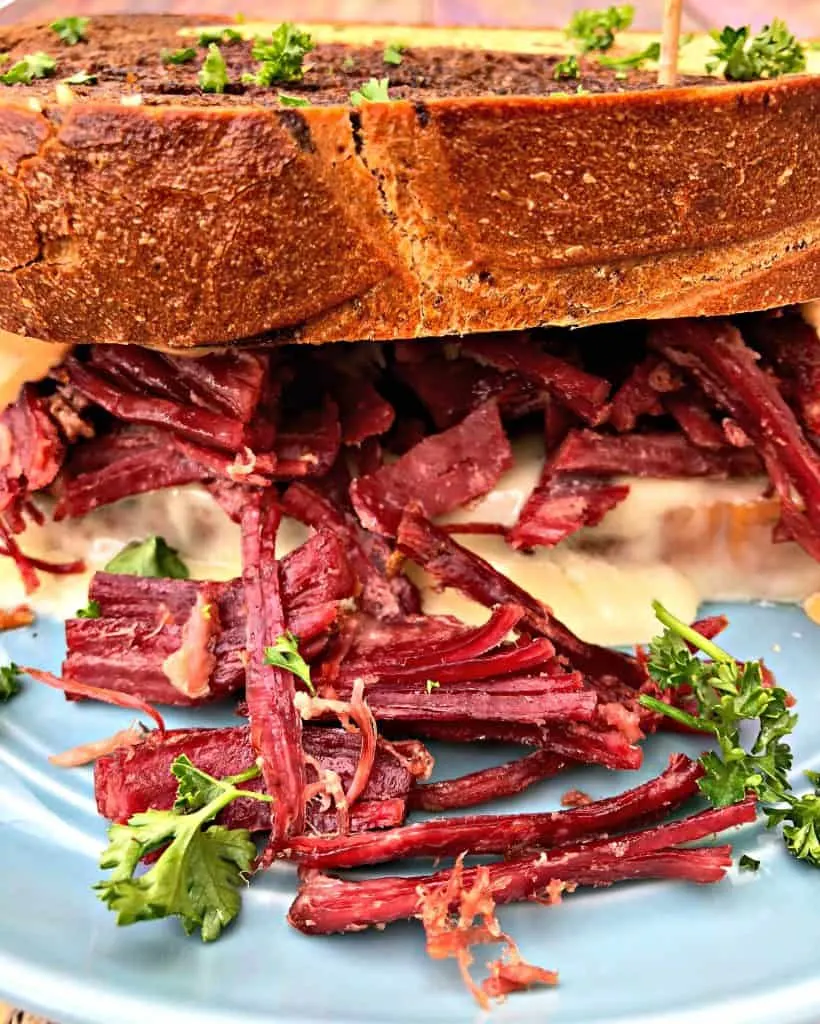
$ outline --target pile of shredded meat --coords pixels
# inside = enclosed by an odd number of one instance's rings
[[[186,359],[125,346],[77,348],[47,381],[28,385],[0,421],[0,531],[4,550],[33,590],[39,571],[73,571],[77,565],[48,565],[23,553],[26,520],[41,520],[36,493],[50,489],[56,519],[76,517],[128,495],[199,482],[241,527],[243,576],[223,582],[95,574],[89,595],[99,615],[68,620],[64,686],[71,697],[192,706],[231,697],[247,725],[134,733],[96,762],[96,794],[101,815],[121,823],[140,810],[172,807],[176,787],[169,765],[181,753],[215,777],[237,773],[258,758],[263,776],[247,784],[274,796],[271,804],[240,798],[218,820],[269,835],[261,863],[286,856],[305,868],[289,920],[305,933],[343,932],[416,916],[425,927],[432,956],[454,956],[466,975],[473,943],[506,944],[487,981],[470,985],[480,1001],[556,977],[524,962],[495,919],[495,905],[517,900],[557,901],[563,891],[641,877],[717,882],[730,862],[729,848],[684,846],[754,817],[753,801],[646,828],[695,794],[700,767],[679,754],[660,777],[608,800],[573,799],[571,808],[547,813],[438,817],[406,825],[407,811],[450,812],[507,796],[578,763],[635,770],[645,735],[674,724],[638,705],[641,692],[657,694],[641,659],[581,641],[547,607],[463,546],[434,519],[490,492],[512,461],[509,434],[539,417],[546,447],[542,477],[506,538],[515,547],[551,546],[599,520],[629,493],[618,476],[727,477],[767,474],[782,508],[775,540],[792,539],[820,558],[820,456],[816,447],[818,340],[795,314],[780,312],[731,322],[702,320],[400,344],[245,350]],[[427,738],[461,742],[507,741],[535,748],[515,762],[432,784]],[[406,559],[491,611],[485,624],[470,627],[451,616],[423,615],[418,591],[404,570]],[[410,857],[454,858],[454,865],[429,876],[349,881],[324,872]],[[311,690],[290,671],[267,662],[263,649],[289,633],[310,668]],[[284,514],[311,528],[309,540],[282,559],[276,557],[276,535]],[[709,637],[723,629],[723,619],[696,624]],[[465,856],[494,855],[490,865],[464,866]],[[495,525],[474,521],[456,529],[498,532]]]

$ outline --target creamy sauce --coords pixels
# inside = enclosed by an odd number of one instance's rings
[[[777,515],[777,504],[761,497],[766,482],[760,479],[731,481],[627,479],[631,493],[596,529],[583,531],[557,548],[517,553],[498,536],[460,535],[457,539],[548,605],[572,629],[585,639],[608,644],[646,642],[656,630],[649,603],[656,597],[685,618],[694,618],[703,599],[798,601],[820,590],[820,566],[793,543],[772,545],[769,534]],[[137,496],[96,511],[81,519],[30,527],[21,540],[25,552],[52,560],[86,559],[89,572],[75,576],[41,575],[42,585],[29,602],[39,611],[67,617],[86,604],[88,579],[129,541],[158,533],[180,552],[195,578],[228,579],[241,573],[239,529],[201,487],[189,486]],[[512,526],[541,471],[540,440],[535,437],[515,445],[515,464],[492,493],[471,507],[444,518],[448,521],[492,521]],[[485,621],[488,611],[452,590],[437,591],[419,569],[409,568],[421,588],[426,612],[449,613],[473,623]],[[0,606],[10,607],[26,599],[11,560],[0,558]],[[276,546],[280,557],[304,541],[309,531],[293,520],[284,519]]]

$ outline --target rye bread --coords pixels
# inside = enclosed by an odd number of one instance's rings
[[[481,36],[489,50],[418,46],[419,29],[402,30],[409,45],[398,67],[385,65],[372,30],[361,30],[369,46],[327,41],[311,54],[305,80],[280,89],[311,101],[308,107],[282,108],[279,90],[242,86],[241,73],[254,67],[248,41],[222,46],[232,84],[224,96],[204,95],[195,83],[204,48],[194,64],[166,67],[159,52],[197,42],[183,32],[193,21],[174,17],[99,17],[90,25],[88,42],[68,48],[45,26],[0,30],[0,48],[13,60],[40,49],[59,59],[56,77],[26,86],[0,86],[0,223],[6,243],[0,255],[0,329],[52,341],[191,346],[260,337],[309,341],[400,338],[522,328],[545,324],[579,325],[633,318],[729,314],[820,297],[820,153],[815,143],[820,109],[820,75],[741,84],[694,76],[675,89],[657,89],[651,72],[631,73],[626,81],[588,64],[579,82],[555,82],[549,48],[528,53],[493,50],[494,33]],[[391,104],[349,105],[348,94],[370,76],[391,78]],[[98,75],[97,86],[57,88],[56,82],[81,69]]]

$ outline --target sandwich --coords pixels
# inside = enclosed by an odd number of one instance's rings
[[[758,36],[734,29],[681,45],[676,85],[657,85],[658,41],[625,31],[629,8],[577,14],[569,33],[210,23],[170,16],[76,18],[0,30],[0,157],[2,161],[0,312],[2,605],[25,602],[67,618],[63,689],[145,711],[236,698],[249,726],[120,735],[64,763],[94,756],[100,813],[124,827],[134,813],[171,805],[191,762],[211,776],[248,779],[275,804],[240,799],[220,822],[270,835],[261,863],[284,855],[314,866],[365,863],[319,855],[320,837],[400,827],[407,809],[445,810],[512,793],[574,762],[635,769],[643,736],[669,723],[645,659],[610,648],[650,640],[654,597],[691,622],[703,600],[805,601],[816,617],[820,590],[820,169],[815,136],[820,104],[820,63],[778,20]],[[538,748],[519,764],[450,784],[430,784],[427,739],[517,741]],[[164,908],[123,872],[100,888],[122,923],[175,913],[213,939],[239,908]],[[663,853],[659,861],[581,868],[567,880],[591,885],[654,872],[709,882],[724,876],[726,850]],[[345,911],[342,890],[313,878],[291,917],[303,930],[346,930],[384,921]],[[634,796],[635,821],[692,795],[702,770],[684,758],[653,794]],[[742,783],[720,810],[668,846],[754,817]],[[506,966],[490,987],[495,994],[548,978]],[[517,887],[504,898],[535,896],[556,873]],[[726,623],[714,616],[698,624],[706,644]],[[401,907],[417,912],[418,885],[407,881]],[[693,722],[690,690],[675,713]],[[349,731],[308,725],[336,716]],[[510,852],[505,841],[472,852]]]
[[[692,617],[700,599],[804,600],[817,591],[815,408],[818,168],[813,140],[819,86],[798,43],[774,70],[749,46],[733,80],[707,72],[709,39],[684,44],[677,88],[657,88],[651,38],[582,26],[573,41],[561,33],[416,29],[367,30],[250,24],[198,25],[177,17],[128,17],[3,30],[2,135],[7,245],[0,283],[0,326],[4,331],[4,525],[6,549],[33,588],[37,561],[101,563],[128,536],[159,532],[223,577],[236,571],[236,544],[201,489],[323,480],[341,452],[361,460],[366,478],[425,438],[451,431],[481,407],[497,409],[504,426],[455,441],[449,456],[480,464],[466,488],[437,493],[438,482],[414,480],[412,497],[428,512],[447,516],[464,544],[528,586],[588,639],[615,644],[648,639],[648,597],[659,596]],[[249,364],[278,392],[264,443],[251,437],[261,385],[245,378]],[[85,578],[40,576],[40,600],[75,600]],[[238,375],[244,406],[234,407],[215,396],[219,375]],[[47,492],[54,503],[43,528],[25,511],[32,495]],[[396,528],[368,515],[365,525],[393,544]],[[216,414],[234,420],[224,437],[215,441]],[[445,611],[449,596],[429,592],[430,610]],[[754,394],[725,385],[730,368]],[[193,429],[173,421],[193,415],[203,422]],[[504,434],[503,452],[484,448]]]

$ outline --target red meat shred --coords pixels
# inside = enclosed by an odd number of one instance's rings
[[[423,440],[395,463],[384,466],[373,475],[356,479],[351,486],[352,503],[365,529],[395,537],[405,507],[411,502],[418,503],[428,515],[437,515],[454,509],[491,491],[503,472],[512,466],[512,453],[502,426],[497,404],[487,403],[470,414],[459,424],[442,433]]]
[[[650,354],[633,368],[626,380],[621,385],[612,399],[609,421],[618,432],[623,433],[633,431],[641,416],[659,416],[663,414],[664,408],[661,397],[677,390],[683,383],[667,361],[654,354]]]
[[[399,550],[419,564],[442,585],[456,588],[489,609],[499,605],[515,604],[524,608],[526,629],[535,634],[549,638],[560,654],[565,655],[573,666],[590,675],[611,675],[634,687],[638,687],[645,681],[645,673],[635,660],[624,654],[582,641],[552,615],[549,609],[481,558],[460,545],[444,531],[434,525],[416,509],[408,509],[403,516],[398,533]]]
[[[781,388],[798,412],[805,430],[814,435],[820,435],[820,340],[815,329],[795,313],[757,319],[750,327],[751,336],[777,371]]]
[[[781,394],[776,381],[760,364],[758,356],[744,341],[738,329],[726,321],[703,320],[661,322],[650,330],[650,341],[673,362],[692,375],[707,394],[730,414],[760,454],[781,500],[781,534],[792,537],[814,557],[820,559],[820,455],[807,439],[798,421]]]
[[[294,702],[295,692],[293,673],[266,663],[264,651],[288,631],[282,603],[278,561],[275,554],[275,539],[281,515],[280,507],[268,491],[254,496],[243,511],[241,523],[242,532],[243,585],[247,614],[245,630],[247,650],[246,691],[252,743],[260,758],[266,789],[274,799],[274,812],[270,842],[263,859],[267,863],[286,838],[303,830],[305,817],[304,795],[306,782],[305,763],[301,743],[302,723]]]
[[[492,898],[499,904],[535,899],[554,879],[580,884],[605,884],[642,875],[640,869],[633,875],[633,861],[657,853],[667,853],[680,844],[692,842],[755,819],[756,803],[752,797],[741,803],[701,812],[687,818],[618,837],[592,840],[517,857],[464,872],[464,886],[472,884],[478,871],[488,871]],[[452,868],[431,876],[378,878],[358,882],[338,880],[316,872],[307,875],[289,913],[289,922],[305,934],[323,934],[359,930],[419,915],[419,887],[445,886],[452,876]],[[681,877],[706,882],[720,880],[731,862],[729,847],[680,851]],[[702,873],[697,867],[703,852],[708,866]],[[671,872],[660,877],[677,877]]]
[[[516,522],[506,536],[513,547],[526,549],[538,546],[554,546],[584,527],[597,526],[608,512],[628,497],[629,486],[611,483],[590,477],[566,476],[547,477],[529,496]]]
[[[603,836],[658,817],[697,794],[697,781],[703,771],[702,766],[683,755],[674,755],[667,770],[660,776],[623,793],[569,810],[518,814],[480,815],[456,818],[438,818],[405,826],[377,836],[295,837],[290,842],[288,855],[309,867],[344,869],[410,857],[441,857],[462,855],[508,854],[512,851],[553,846],[593,835]]]
[[[252,765],[256,757],[248,726],[226,728],[170,730],[163,735],[151,733],[137,746],[119,749],[99,759],[95,766],[95,792],[99,814],[112,821],[125,822],[134,814],[153,808],[165,809],[173,806],[176,793],[176,781],[170,771],[172,760],[184,754],[202,770],[216,777],[223,777],[242,772]],[[415,777],[408,768],[409,760],[387,746],[379,746],[367,785],[360,800],[351,810],[351,826],[354,831],[371,827],[380,814],[386,819],[374,827],[391,827],[403,821],[406,801]],[[360,744],[356,735],[337,729],[306,727],[302,734],[303,751],[309,758],[337,774],[347,789],[356,771]],[[227,807],[219,819],[226,827],[269,831],[271,808],[259,801],[239,799]],[[323,811],[319,803],[311,802],[307,808],[307,824],[320,831],[333,831],[337,825],[335,811]],[[261,778],[244,784],[248,789],[261,792],[266,788]],[[315,770],[308,766],[306,776],[308,783],[315,777]]]
[[[513,371],[549,393],[575,414],[592,425],[602,422],[609,412],[606,402],[611,387],[607,381],[586,372],[568,362],[545,351],[531,336],[516,334],[513,339],[510,335],[478,335],[462,341],[462,352],[501,371]]]

